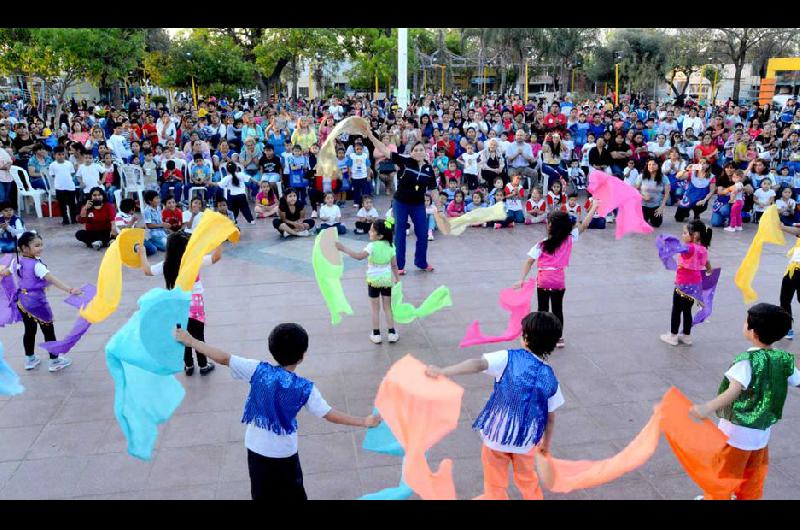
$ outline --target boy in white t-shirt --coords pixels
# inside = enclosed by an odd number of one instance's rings
[[[268,337],[268,347],[277,364],[236,356],[195,339],[184,329],[176,329],[175,336],[178,341],[222,365],[229,366],[233,379],[249,382],[251,389],[245,404],[242,422],[248,424],[244,441],[247,453],[252,499],[272,502],[306,500],[302,471],[298,455],[297,414],[304,408],[313,415],[333,423],[361,427],[376,427],[380,422],[380,417],[375,415],[358,418],[335,410],[327,403],[314,383],[297,375],[294,371],[304,358],[308,347],[308,334],[300,325],[293,323],[281,323],[274,328]]]
[[[93,161],[91,152],[85,152],[83,155],[83,164],[77,167],[76,175],[81,183],[83,195],[87,198],[91,193],[91,189],[100,186],[101,166]]]
[[[65,149],[63,145],[57,146],[54,150],[55,161],[50,164],[49,169],[50,176],[53,178],[53,185],[62,215],[62,225],[67,225],[71,222],[76,223],[77,212],[76,203],[76,187],[73,180],[74,166],[69,162],[65,160]]]
[[[531,312],[522,321],[521,349],[505,350],[484,354],[481,358],[473,359],[444,368],[429,365],[425,373],[431,377],[463,375],[483,372],[495,377],[494,391],[472,426],[480,432],[483,443],[481,458],[484,472],[484,494],[480,497],[487,500],[508,500],[508,466],[513,465],[514,482],[525,500],[544,499],[535,470],[534,455],[536,451],[549,453],[556,410],[564,403],[560,385],[552,369],[545,361],[555,348],[562,332],[561,321],[550,312]]]
[[[339,235],[342,235],[346,233],[346,228],[341,222],[342,213],[338,205],[335,204],[335,195],[331,192],[324,193],[324,204],[319,209],[319,214],[320,226],[317,230],[317,233],[328,228],[335,227]]]
[[[737,500],[759,500],[763,495],[763,487],[768,471],[768,445],[771,427],[781,419],[789,386],[800,387],[800,372],[795,365],[794,355],[785,351],[772,348],[772,344],[784,337],[791,328],[791,316],[781,307],[761,302],[749,308],[743,328],[744,337],[754,346],[738,356],[725,374],[716,398],[704,404],[692,406],[690,415],[700,420],[714,413],[720,418],[718,427],[728,438],[727,443],[715,460],[720,462],[720,477],[743,479],[739,486],[732,488],[729,479],[696,499],[730,500],[734,494]]]

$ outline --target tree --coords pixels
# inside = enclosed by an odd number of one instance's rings
[[[505,93],[507,74],[507,65],[510,63],[519,67],[519,72],[516,78],[518,82],[518,91],[522,91],[521,81],[524,77],[524,64],[529,58],[529,51],[537,51],[535,45],[541,43],[542,28],[488,28],[487,41],[499,51],[501,58],[501,92]],[[538,52],[541,57],[541,50],[539,48]]]
[[[561,91],[561,84],[567,65],[572,65],[571,70],[584,52],[592,48],[597,31],[596,28],[545,28],[537,43],[541,48],[543,57],[555,62],[558,67],[557,74],[553,74],[555,91]]]
[[[705,28],[708,40],[716,52],[733,63],[734,67],[734,78],[732,99],[735,103],[739,103],[739,98],[742,72],[744,65],[753,55],[757,49],[771,43],[775,43],[796,37],[796,29],[788,28]]]

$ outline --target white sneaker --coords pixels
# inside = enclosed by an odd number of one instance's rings
[[[610,224],[613,224],[615,221],[614,215],[610,214],[607,216],[606,217],[606,222]]]
[[[311,218],[317,218],[318,216],[317,212],[316,211],[312,211]]]
[[[382,342],[382,338],[381,335],[370,334],[370,340],[375,344],[379,344]]]
[[[256,224],[256,220],[255,219],[249,222],[250,225],[254,225]]]
[[[103,246],[103,243],[100,241],[95,241],[91,243],[92,248],[93,248],[98,251],[100,251]]]
[[[687,335],[680,334],[677,337],[678,342],[688,346],[691,346],[693,343],[691,337]]]
[[[288,238],[289,234],[286,232],[281,232],[282,239],[283,238]]]
[[[743,227],[741,226],[737,226],[735,230],[738,232],[739,231],[743,231]]]
[[[677,335],[667,334],[663,334],[661,335],[660,336],[660,340],[672,346],[677,346],[679,343],[678,337]]]
[[[31,370],[36,368],[41,362],[39,358],[35,355],[31,356],[26,356],[24,368],[26,370]]]
[[[434,241],[434,237],[432,231],[429,231],[428,234],[428,241]]]
[[[704,495],[702,494],[697,496],[692,499],[696,501],[700,501],[704,500]]]
[[[392,343],[396,343],[399,339],[399,335],[395,332],[396,333],[388,333],[388,342]]]
[[[56,359],[51,359],[49,362],[49,368],[48,368],[50,372],[54,372],[59,371],[71,365],[72,364],[72,360],[66,357],[61,356]]]
[[[304,237],[310,236],[311,234],[309,230],[304,230],[300,232],[299,231],[298,235]]]
[[[735,227],[731,227],[729,226],[724,228],[724,231],[729,232],[735,232],[737,231]]]

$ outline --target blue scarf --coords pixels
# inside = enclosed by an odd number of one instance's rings
[[[473,429],[481,430],[486,438],[492,442],[520,447],[540,441],[547,423],[548,407],[548,399],[554,395],[558,387],[558,382],[552,369],[526,350],[522,349],[508,350],[508,363],[500,380],[495,383],[493,392],[484,408],[473,424]]]
[[[308,400],[313,386],[312,382],[280,367],[274,366],[265,362],[261,362],[250,380],[251,389],[245,405],[242,423],[251,424],[279,435],[293,434],[297,429],[297,423],[296,416]]]

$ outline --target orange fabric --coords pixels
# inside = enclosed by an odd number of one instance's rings
[[[432,378],[425,375],[425,365],[410,355],[406,355],[392,366],[382,381],[374,404],[406,452],[403,480],[424,500],[456,500],[455,489],[452,477],[452,459],[443,460],[437,472],[432,472],[425,458],[425,452],[456,428],[460,411],[463,388],[444,377]]]
[[[720,476],[733,477],[741,477],[741,480],[736,480],[739,484],[735,488],[725,487],[726,483],[713,485],[712,489],[704,491],[704,500],[730,500],[733,492],[738,500],[757,500],[762,498],[764,482],[768,473],[768,447],[753,451],[743,450],[726,445],[719,455],[719,467],[717,471]]]
[[[542,481],[550,491],[564,492],[597,486],[614,480],[644,464],[654,452],[658,444],[660,432],[663,432],[676,457],[689,476],[703,491],[718,492],[736,492],[742,484],[742,474],[730,471],[735,467],[723,465],[728,452],[727,437],[708,419],[701,422],[694,421],[688,414],[692,403],[679,390],[674,387],[666,392],[647,425],[625,449],[611,458],[600,461],[569,461],[556,459],[549,455],[535,454],[537,467]],[[744,490],[744,496],[756,494],[758,488],[750,486]],[[756,484],[759,477],[755,476],[749,483]],[[766,463],[762,474],[766,475]]]
[[[537,449],[533,449],[527,454],[504,453],[493,450],[483,444],[481,456],[484,476],[484,493],[475,500],[508,500],[508,465],[512,466],[514,483],[525,500],[543,500],[543,494],[536,474],[534,460],[534,453]]]
[[[652,417],[642,431],[621,452],[610,458],[599,461],[572,461],[556,459],[549,454],[543,455],[540,451],[535,453],[537,467],[543,482],[548,489],[555,492],[566,493],[574,490],[595,487],[612,481],[641,466],[652,456],[658,445],[660,434],[660,426],[662,415],[661,406],[656,406]]]

